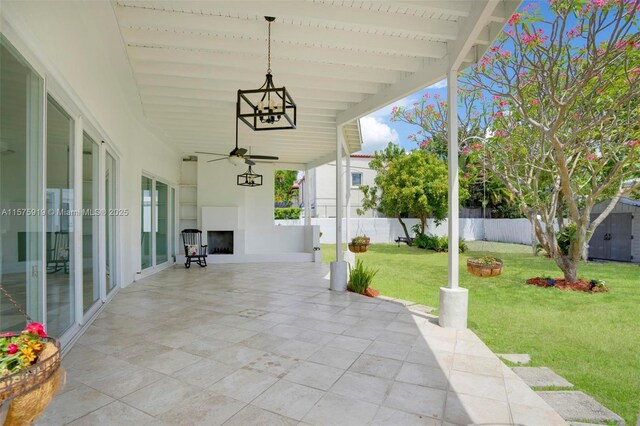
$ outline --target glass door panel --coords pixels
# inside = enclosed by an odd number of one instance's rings
[[[82,221],[82,251],[83,255],[82,264],[83,276],[82,280],[83,286],[83,312],[87,312],[100,297],[100,289],[98,236],[99,232],[99,217],[95,212],[98,208],[98,173],[99,147],[85,132],[83,136],[82,187],[82,206],[83,210]]]
[[[47,109],[47,152],[46,207],[48,211],[46,219],[46,237],[47,327],[48,334],[60,337],[74,322],[74,291],[73,268],[74,262],[72,246],[73,242],[73,217],[72,212],[74,208],[72,159],[74,126],[74,121],[52,98],[48,96]]]
[[[156,236],[155,240],[156,244],[156,264],[160,264],[168,261],[168,241],[169,219],[168,186],[161,182],[156,181],[155,213],[156,221]]]
[[[116,229],[116,215],[110,215],[109,212],[116,207],[116,161],[107,151],[106,155],[105,174],[105,207],[107,214],[105,221],[105,249],[106,256],[105,267],[107,294],[117,286],[115,241]]]
[[[15,49],[0,34],[0,214],[0,279],[0,283],[29,314],[34,320],[42,321],[42,278],[41,263],[42,215],[36,210],[44,208],[41,203],[43,120],[43,81],[28,65]],[[0,295],[0,331],[21,331],[26,320],[9,301]]]
[[[170,234],[170,246],[172,261],[175,262],[176,258],[176,197],[176,192],[175,188],[171,188],[171,198],[170,203],[171,209]]]
[[[153,262],[152,255],[152,244],[151,237],[152,227],[151,206],[152,184],[152,179],[144,176],[142,176],[141,185],[142,204],[141,223],[141,265],[142,269],[146,269],[152,266]]]

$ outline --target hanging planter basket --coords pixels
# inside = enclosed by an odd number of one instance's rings
[[[26,312],[0,284],[0,291],[16,308],[25,318],[27,326],[23,333],[5,333],[0,339],[12,339],[7,347],[14,346],[15,351],[9,354],[18,352],[18,344],[27,347],[36,358],[28,359],[32,364],[20,367],[16,372],[0,377],[0,424],[8,426],[31,425],[36,418],[43,412],[63,383],[65,378],[61,363],[60,342],[55,338],[47,337],[41,324],[34,323]],[[14,368],[3,364],[3,368],[11,372]],[[3,358],[3,362],[13,362],[8,358]],[[27,350],[23,348],[21,352],[27,356]]]
[[[471,258],[467,260],[467,271],[473,275],[481,277],[491,277],[500,275],[502,271],[503,266],[503,262],[499,259],[493,259],[493,261],[488,261],[487,259],[479,258]]]
[[[357,244],[349,243],[348,246],[349,251],[353,252],[354,253],[363,253],[368,251],[368,248],[369,244]]]

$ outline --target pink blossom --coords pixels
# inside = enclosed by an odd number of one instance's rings
[[[533,44],[533,43],[537,41],[538,38],[537,37],[535,34],[533,35],[526,34],[522,36],[522,42],[527,45]]]
[[[13,344],[9,344],[7,347],[7,353],[10,355],[12,355],[19,351],[17,350],[19,349],[17,345]]]
[[[494,100],[499,100],[502,98],[498,95],[493,95],[492,98]]]
[[[607,2],[607,0],[592,0],[591,2],[595,8],[601,8],[605,6]]]
[[[478,151],[482,149],[483,148],[482,144],[478,143],[475,144],[473,144],[470,148],[472,149],[470,150]]]
[[[520,22],[521,16],[522,15],[518,13],[514,13],[508,21],[508,25],[512,26]]]
[[[491,59],[489,56],[484,56],[481,60],[480,62],[481,66],[485,67],[490,63]]]
[[[631,140],[626,142],[625,141],[625,145],[630,147],[632,148],[640,146],[640,140]]]
[[[578,25],[573,28],[569,30],[566,34],[569,38],[571,38],[575,37],[581,33],[581,27],[582,26]]]
[[[439,106],[443,107],[445,106],[445,102],[443,101],[441,101],[437,104],[439,104]]]
[[[425,148],[427,144],[426,140],[422,140],[424,141],[420,142],[419,147],[420,149],[424,149]]]
[[[510,30],[506,30],[505,33],[510,36],[513,36],[515,33],[513,29],[508,29]]]
[[[405,119],[408,120],[412,119],[411,118],[411,115],[408,113],[405,114]]]
[[[430,94],[429,93],[425,93],[424,95],[423,93],[423,98],[428,99],[430,98]]]
[[[587,154],[585,158],[589,161],[596,161],[598,160],[598,156],[596,154],[590,153],[592,154]]]
[[[497,111],[494,115],[494,117],[499,117],[503,116],[503,112],[501,111]]]
[[[500,55],[504,58],[509,58],[511,56],[511,52],[507,50],[500,52]]]
[[[495,53],[499,51],[499,46],[495,45],[490,48],[490,51],[493,53]]]
[[[470,177],[470,173],[468,172],[467,171],[464,175],[464,178],[467,179]]]
[[[508,105],[508,101],[503,100],[499,102],[499,106],[502,107],[506,106]]]
[[[440,95],[436,93],[435,95],[434,93],[434,99],[439,99],[440,97]]]
[[[494,133],[494,135],[501,137],[505,137],[507,136],[507,132],[504,130],[496,130]]]
[[[535,105],[539,104],[539,101],[535,99],[532,99],[530,102],[531,105]]]
[[[461,153],[462,155],[466,155],[470,152],[470,148],[468,147],[464,147],[466,148],[462,149]]]
[[[391,114],[396,114],[397,110],[398,112],[398,107],[396,106],[394,106],[391,111]]]
[[[28,324],[25,330],[26,331],[33,334],[37,334],[42,337],[46,337],[46,333],[45,333],[43,325],[39,323],[35,322]]]
[[[6,332],[4,333],[0,333],[0,338],[7,337],[14,337],[15,335],[15,333],[10,332]]]

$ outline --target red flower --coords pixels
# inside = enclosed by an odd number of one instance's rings
[[[14,337],[15,335],[15,334],[11,332],[8,332],[4,333],[0,333],[0,338],[7,337]]]
[[[46,337],[46,333],[45,333],[43,325],[35,322],[33,323],[28,324],[25,330],[30,333],[33,334],[37,334],[41,337]]]
[[[14,344],[11,344],[7,346],[7,352],[9,355],[13,355],[14,354],[19,350],[18,346]]]

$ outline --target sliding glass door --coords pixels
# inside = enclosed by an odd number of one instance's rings
[[[142,175],[141,184],[141,197],[142,201],[141,218],[141,266],[142,270],[149,268],[153,265],[152,248],[152,243],[151,239],[152,233],[152,211],[151,207],[152,199],[152,179]]]
[[[156,264],[161,264],[168,261],[168,252],[169,220],[169,196],[168,185],[162,182],[156,181],[155,202],[155,220],[156,228],[155,232],[156,256]]]
[[[30,67],[19,53],[0,34],[0,110],[2,115],[0,121],[0,284],[34,320],[43,321],[42,241],[43,237],[42,193],[43,113],[43,79]],[[21,330],[25,324],[25,319],[18,309],[4,297],[0,295],[0,331]]]
[[[83,210],[82,221],[82,254],[83,310],[85,314],[100,298],[99,251],[99,217],[97,213],[99,209],[99,145],[85,132],[83,136],[82,165],[82,206]]]
[[[108,295],[117,285],[116,234],[116,220],[117,216],[114,212],[116,208],[116,159],[106,150],[105,167],[105,209],[107,213],[105,220],[105,273],[106,291]]]
[[[74,195],[72,157],[74,145],[74,121],[52,97],[48,95],[47,104],[47,122],[46,126],[47,138],[46,173],[46,255],[47,321],[48,333],[55,336],[61,336],[75,321],[74,311],[75,298],[74,283],[74,266],[75,262],[73,246],[74,237],[73,226]]]

